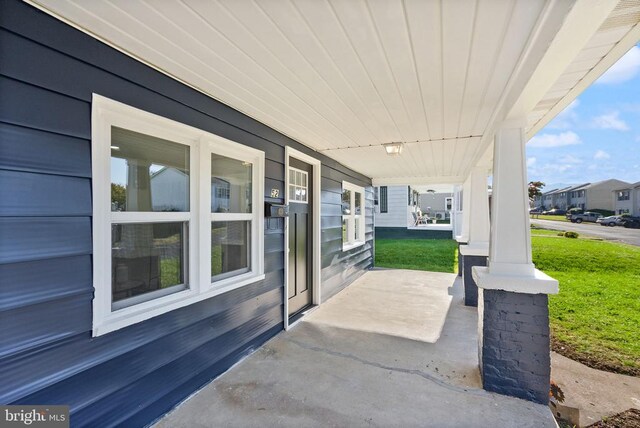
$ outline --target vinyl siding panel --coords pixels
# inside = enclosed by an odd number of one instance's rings
[[[373,261],[372,199],[370,179],[308,149],[276,131],[148,67],[18,0],[0,1],[0,180],[3,184],[0,199],[0,319],[0,403],[31,403],[70,404],[74,426],[146,426],[207,382],[217,376],[283,328],[284,268],[284,219],[265,219],[265,276],[264,280],[92,339],[91,301],[93,296],[91,214],[91,96],[95,93],[218,135],[265,152],[265,201],[284,203],[284,149],[287,145],[322,160],[323,247],[322,284],[324,301],[369,269]],[[341,238],[340,195],[343,180],[366,187],[367,245],[342,253]],[[280,198],[270,198],[272,188],[280,190]]]
[[[91,156],[89,140],[76,138],[3,123],[0,123],[0,169],[55,174],[67,176],[91,178],[90,160]]]
[[[387,186],[388,197],[388,209],[387,213],[376,212],[375,217],[375,221],[376,227],[408,227],[408,193],[407,186]]]

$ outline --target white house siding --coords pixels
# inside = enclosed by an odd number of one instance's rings
[[[408,202],[408,186],[387,186],[387,202],[388,212],[384,213],[380,212],[381,201],[380,200],[375,213],[375,223],[376,227],[407,227],[412,216],[409,209]]]
[[[446,209],[446,198],[453,198],[453,193],[421,193],[420,196],[420,201],[419,205],[422,212],[428,214],[432,217],[437,215],[439,217],[440,215],[444,216],[441,218],[448,218],[450,214]]]
[[[629,186],[629,183],[615,179],[611,179],[591,184],[585,188],[586,210],[600,209],[614,211],[614,200],[612,197],[612,192],[616,189],[620,189]]]
[[[187,211],[186,202],[187,198],[176,198],[175,195],[189,195],[188,180],[185,173],[174,168],[164,168],[151,176],[150,182],[151,184],[151,196],[152,206],[154,211]]]
[[[636,216],[640,216],[640,181],[626,188],[617,189],[613,191],[613,196],[614,210],[616,214],[622,214],[627,213]],[[618,199],[620,191],[629,191],[629,200],[620,200]]]

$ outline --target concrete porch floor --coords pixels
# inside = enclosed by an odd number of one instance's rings
[[[370,426],[425,427],[557,427],[548,407],[482,390],[477,361],[477,309],[463,306],[461,281],[453,274],[397,270],[375,270],[365,274],[350,286],[307,316],[291,329],[278,335],[222,376],[205,387],[157,423],[155,427],[307,427],[328,426],[345,427]]]

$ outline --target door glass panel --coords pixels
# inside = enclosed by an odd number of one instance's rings
[[[251,213],[252,189],[252,164],[238,160],[215,154],[211,154],[211,213]]]
[[[289,186],[289,201],[296,202],[307,202],[307,172],[296,170],[291,168],[289,174],[290,179]]]
[[[111,134],[111,211],[166,212],[189,212],[189,146],[169,141],[117,127],[112,127]]]

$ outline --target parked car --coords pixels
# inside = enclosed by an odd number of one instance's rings
[[[623,223],[623,216],[619,215],[603,217],[597,219],[596,222],[597,223],[603,226],[611,226],[611,227],[620,225],[620,227]]]
[[[640,227],[640,217],[639,217],[626,216],[622,217],[622,225],[626,228],[634,228],[639,229]]]
[[[558,209],[550,209],[552,210],[544,211],[541,213],[544,215],[564,215],[566,214],[566,210]]]
[[[530,214],[541,214],[543,210],[542,209],[541,207],[537,207],[535,208],[531,208],[529,211]]]
[[[573,223],[592,222],[596,222],[599,218],[603,217],[601,213],[591,212],[588,211],[580,214],[573,214],[569,220]]]

